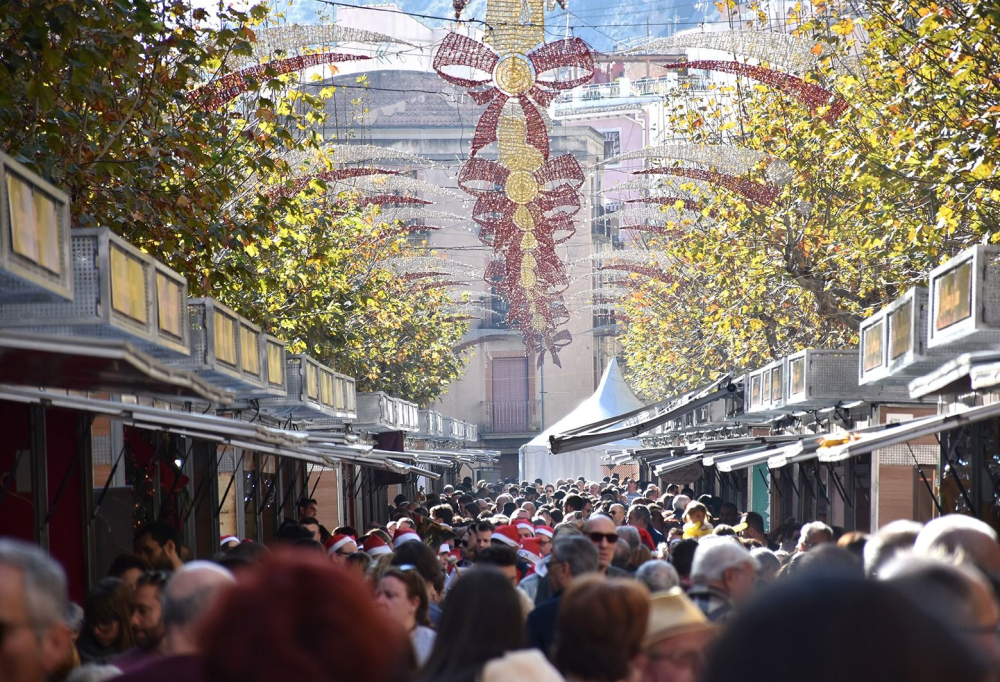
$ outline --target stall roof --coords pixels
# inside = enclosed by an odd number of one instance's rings
[[[65,389],[135,395],[154,395],[223,404],[233,403],[234,396],[192,373],[168,367],[124,341],[86,337],[57,336],[4,331],[0,336],[0,384],[36,387],[45,386]]]
[[[654,470],[654,474],[659,476],[698,462],[701,460],[701,455],[690,455],[673,459],[656,467]]]
[[[625,439],[634,438],[663,424],[681,417],[703,406],[732,394],[736,389],[728,375],[686,399],[683,397],[666,400],[647,407],[642,407],[611,417],[606,418],[549,435],[549,446],[553,454],[593,447]],[[654,412],[653,416],[630,426],[621,427],[610,431],[605,429],[627,422],[645,412]],[[656,410],[661,407],[667,407],[666,411],[655,415]]]
[[[939,415],[895,424],[878,432],[861,435],[843,444],[821,447],[816,451],[820,461],[831,462],[839,461],[854,456],[867,454],[876,450],[907,442],[920,437],[938,434],[981,421],[1000,416],[1000,403],[972,408],[963,412],[947,415]]]
[[[926,375],[912,380],[908,386],[912,399],[935,395],[968,393],[973,391],[988,389],[1000,384],[1000,354],[994,350],[962,354]]]

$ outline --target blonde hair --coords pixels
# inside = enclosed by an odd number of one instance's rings
[[[694,511],[700,511],[704,513],[707,519],[708,515],[708,509],[703,503],[696,501],[692,501],[687,504],[683,516],[684,521],[689,521],[690,514]]]

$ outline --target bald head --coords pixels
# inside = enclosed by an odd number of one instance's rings
[[[1000,578],[1000,546],[997,542],[997,534],[987,523],[974,518],[962,515],[953,514],[940,517],[927,523],[918,535],[914,547],[914,553],[924,556],[951,556],[968,560],[987,575]]]
[[[217,596],[227,587],[236,582],[229,571],[216,564],[205,561],[195,561],[185,565],[174,576],[167,587],[163,599],[163,620],[166,633],[165,653],[172,655],[194,654],[198,652],[196,633],[203,615],[207,612]]]

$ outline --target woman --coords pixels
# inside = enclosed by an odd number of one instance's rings
[[[131,625],[133,591],[123,580],[116,578],[104,578],[97,583],[87,596],[84,608],[84,623],[82,632],[77,642],[77,647],[82,664],[93,663],[104,664],[135,645]]]
[[[478,679],[486,663],[524,646],[525,640],[523,612],[515,589],[510,583],[508,578],[495,569],[483,567],[472,570],[458,579],[448,594],[432,652],[419,678],[420,682],[473,682]],[[475,627],[469,627],[470,614],[489,615],[478,620]]]
[[[648,589],[636,581],[589,576],[576,579],[562,597],[556,624],[553,661],[568,682],[633,682],[640,678],[636,664],[646,627],[650,604],[650,595]]]
[[[410,634],[418,665],[422,667],[428,659],[435,641],[435,632],[429,627],[428,610],[428,600],[426,583],[414,566],[409,565],[391,567],[383,573],[376,590],[375,604],[386,612],[390,618]]]

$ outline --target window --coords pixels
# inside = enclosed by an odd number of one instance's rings
[[[604,131],[604,160],[617,156],[621,153],[621,146],[620,142],[621,132],[618,130],[614,131]]]

